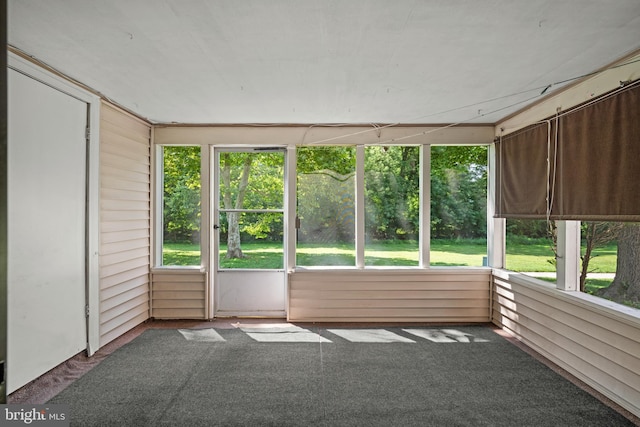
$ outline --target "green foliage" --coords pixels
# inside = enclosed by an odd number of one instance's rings
[[[298,237],[302,242],[353,242],[355,234],[355,147],[301,147],[297,149],[298,197],[298,215],[302,222]],[[486,222],[487,148],[479,146],[436,146],[431,148],[431,233],[434,238],[482,238],[486,236]],[[365,228],[368,241],[391,240],[416,240],[418,235],[420,212],[419,187],[420,161],[419,146],[376,146],[366,148],[365,165]],[[220,155],[221,173],[225,176],[220,185],[221,205],[230,208],[259,209],[281,209],[283,200],[283,153],[244,153],[228,152]],[[200,225],[200,147],[165,147],[165,189],[164,214],[165,240],[177,242],[198,241]],[[281,215],[263,214],[247,214],[240,217],[239,228],[242,241],[267,240],[281,240],[283,232],[283,220]],[[250,160],[250,171],[245,198],[240,200],[242,206],[236,206],[244,165]],[[221,217],[221,237],[225,238],[227,231],[225,220]]]
[[[164,240],[172,242],[195,242],[199,241],[200,219],[200,147],[190,146],[166,146],[163,151],[164,169],[164,199],[163,208]]]
[[[433,146],[431,150],[431,232],[433,238],[471,238],[486,237],[487,146]]]
[[[419,147],[400,146],[388,147],[376,147],[367,147],[365,161],[365,221],[366,235],[368,239],[378,240],[417,239],[419,224]]]
[[[298,174],[297,197],[297,208],[298,216],[301,222],[301,227],[298,231],[298,241],[306,243],[338,243],[353,242],[355,234],[355,179],[356,155],[354,147],[300,147],[298,151],[297,170]]]

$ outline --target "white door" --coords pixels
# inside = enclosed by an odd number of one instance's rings
[[[87,178],[85,129],[87,125],[87,104],[75,98],[13,70],[8,70],[8,318],[7,391],[11,392],[44,373],[87,347],[87,330],[85,313],[86,297],[86,251],[85,247],[86,187]]]
[[[284,246],[286,230],[285,222],[285,178],[286,152],[282,149],[246,149],[240,150],[215,148],[214,165],[213,227],[214,307],[214,316],[243,316],[284,317],[286,313],[286,276]]]

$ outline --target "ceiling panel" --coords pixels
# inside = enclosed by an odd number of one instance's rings
[[[547,95],[573,79],[599,69],[640,48],[640,2],[636,0],[452,0],[392,1],[383,0],[315,1],[283,0],[8,0],[8,43],[154,122],[215,123],[493,123],[539,98],[548,85]]]

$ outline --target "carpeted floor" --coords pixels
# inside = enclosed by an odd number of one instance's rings
[[[279,325],[250,326],[245,327],[212,329],[150,329],[120,348],[48,402],[70,404],[72,426],[236,426],[413,426],[634,426],[632,422],[485,326],[332,328]]]

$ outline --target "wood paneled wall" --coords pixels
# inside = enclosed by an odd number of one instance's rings
[[[208,297],[207,286],[207,274],[199,270],[188,270],[160,269],[152,272],[151,317],[158,319],[207,319],[207,301]]]
[[[493,277],[493,322],[519,339],[527,345],[634,414],[640,417],[640,317],[611,302],[578,292],[566,292],[555,289],[553,285],[514,273],[496,270]]]
[[[150,153],[150,125],[104,102],[101,109],[100,144],[100,250],[99,265],[100,287],[100,347],[149,318],[150,228]]]
[[[419,271],[411,270],[296,271],[289,276],[289,303],[288,320],[293,321],[388,322],[462,322],[466,323],[489,322],[490,316],[490,269],[462,269],[432,269]]]

